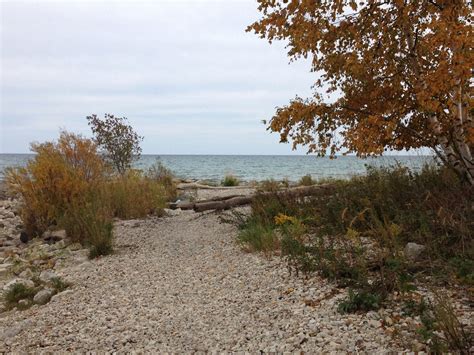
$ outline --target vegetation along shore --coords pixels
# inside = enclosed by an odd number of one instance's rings
[[[7,189],[2,196],[0,212],[2,219],[0,279],[3,296],[0,330],[3,351],[87,351],[99,348],[121,351],[199,351],[216,350],[249,351],[421,351],[468,350],[472,343],[472,189],[464,188],[457,175],[443,168],[427,167],[417,174],[401,166],[388,169],[370,169],[366,175],[348,180],[315,181],[308,175],[296,183],[271,180],[246,184],[229,175],[218,184],[175,179],[165,167],[158,165],[147,171],[137,171],[130,168],[132,154],[120,168],[114,168],[113,156],[101,151],[98,143],[64,131],[58,141],[32,146],[37,154],[27,167],[12,169],[7,173]],[[235,199],[245,199],[239,206],[214,205]],[[126,125],[125,121],[107,117],[112,125]],[[196,213],[196,207],[211,203],[210,208]]]
[[[246,29],[271,42],[284,39],[290,60],[308,59],[315,92],[306,99],[298,96],[277,109],[265,126],[294,149],[303,147],[310,153],[337,159],[338,154],[353,154],[353,159],[374,158],[389,152],[411,152],[415,149],[432,152],[432,162],[416,169],[401,164],[365,168],[365,173],[344,178],[301,176],[298,181],[276,180],[242,181],[242,176],[229,174],[218,180],[179,179],[161,162],[139,169],[136,164],[142,152],[143,139],[124,117],[108,114],[87,116],[91,137],[61,129],[58,138],[30,144],[33,155],[25,165],[6,168],[0,196],[0,353],[71,352],[236,353],[474,353],[474,187],[473,50],[472,3],[467,1],[299,1],[257,0],[261,17]],[[133,35],[133,68],[147,67],[151,71],[126,78],[126,69],[107,77],[112,83],[103,101],[95,97],[86,85],[78,101],[111,105],[113,93],[126,103],[127,112],[136,112],[119,85],[147,91],[143,99],[134,93],[130,100],[138,102],[146,119],[163,112],[179,125],[141,126],[151,133],[165,129],[164,140],[178,144],[166,134],[192,132],[178,141],[194,149],[210,137],[230,145],[240,130],[237,117],[252,117],[250,106],[240,101],[254,96],[264,104],[268,85],[282,89],[276,80],[280,73],[263,61],[272,78],[263,83],[255,82],[247,93],[247,69],[254,58],[241,69],[233,65],[250,53],[237,47],[229,52],[232,35],[227,38],[217,25],[210,28],[212,50],[225,48],[227,61],[206,49],[205,60],[192,54],[203,31],[197,25],[179,55],[169,56],[173,35],[184,33],[185,22],[167,17],[166,47],[156,59],[148,50],[154,44],[137,34],[119,8],[106,22],[107,40],[78,56],[89,66],[90,50],[104,46],[114,64],[126,65],[129,56],[106,48],[109,41],[128,47],[112,36],[123,27]],[[182,79],[148,86],[145,79],[162,67],[135,63],[139,46],[146,43],[146,55],[154,61],[192,59],[192,65],[183,65],[177,71]],[[195,76],[201,61],[221,75],[228,71],[219,67],[222,62],[232,63],[233,82],[215,78],[225,93]],[[223,138],[214,126],[202,136],[199,126],[214,117],[224,117],[222,106],[231,111],[224,125],[232,134]],[[212,19],[222,19],[234,26],[240,14],[234,11],[232,21],[213,8],[241,2],[212,2]],[[172,2],[181,12],[204,2]],[[204,91],[212,94],[212,110],[207,108]],[[73,99],[51,109],[49,113],[72,105]],[[81,42],[87,18],[81,12]],[[200,83],[192,97],[192,79]],[[161,102],[159,93],[168,90],[169,95]],[[240,100],[235,107],[229,101],[236,96]],[[175,112],[174,99],[184,111]],[[119,17],[120,27],[108,24]],[[12,95],[22,98],[23,87]],[[23,70],[29,76],[41,70]],[[12,127],[22,131],[29,123]],[[149,27],[158,22],[150,15]],[[193,76],[180,72],[191,68]],[[176,87],[186,87],[181,96]],[[162,2],[159,9],[172,5]],[[188,119],[189,127],[180,124]]]

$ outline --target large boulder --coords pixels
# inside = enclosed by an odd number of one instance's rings
[[[34,296],[33,301],[36,304],[43,305],[49,302],[54,293],[53,290],[49,289],[44,289],[40,291]]]
[[[408,243],[407,243],[404,249],[404,251],[405,257],[411,261],[415,261],[420,258],[420,257],[426,248],[424,245],[419,244],[411,242],[410,242]]]

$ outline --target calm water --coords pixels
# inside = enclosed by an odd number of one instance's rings
[[[365,173],[366,165],[387,166],[399,163],[414,169],[418,169],[425,163],[433,161],[433,157],[425,156],[389,156],[377,158],[365,159],[350,156],[340,157],[336,159],[320,158],[313,156],[259,156],[237,155],[143,155],[135,166],[139,168],[147,168],[158,160],[172,171],[175,175],[181,178],[206,179],[219,181],[227,174],[232,174],[245,181],[271,179],[279,179],[287,178],[292,181],[296,181],[304,175],[309,174],[314,178],[345,178],[355,175]],[[4,169],[9,166],[22,166],[35,155],[29,154],[0,154],[0,178]]]

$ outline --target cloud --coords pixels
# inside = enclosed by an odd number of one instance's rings
[[[278,137],[269,135],[260,121],[271,117],[276,106],[285,104],[297,94],[308,95],[315,76],[304,61],[289,65],[282,42],[270,45],[244,29],[259,17],[254,1],[166,1],[142,2],[78,1],[34,2],[8,1],[1,4],[2,23],[1,36],[1,137],[0,152],[27,152],[29,142],[55,139],[60,128],[90,134],[84,117],[92,113],[102,115],[106,112],[128,117],[139,132],[145,136],[144,152],[161,154],[209,153],[286,154],[292,152],[288,145],[277,145]]]

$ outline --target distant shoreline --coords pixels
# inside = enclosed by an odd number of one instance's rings
[[[367,166],[386,167],[400,164],[415,170],[420,169],[423,165],[434,161],[434,157],[425,155],[389,156],[363,159],[353,156],[337,156],[336,159],[322,158],[312,155],[200,155],[196,154],[190,155],[158,155],[144,154],[133,164],[133,168],[145,170],[158,163],[171,170],[177,178],[185,179],[206,180],[216,183],[220,182],[226,175],[233,175],[243,182],[247,181],[282,180],[296,181],[309,174],[316,180],[331,178],[344,179],[363,174],[367,171]],[[0,179],[5,168],[9,166],[24,166],[29,159],[33,158],[34,154],[0,154]]]

